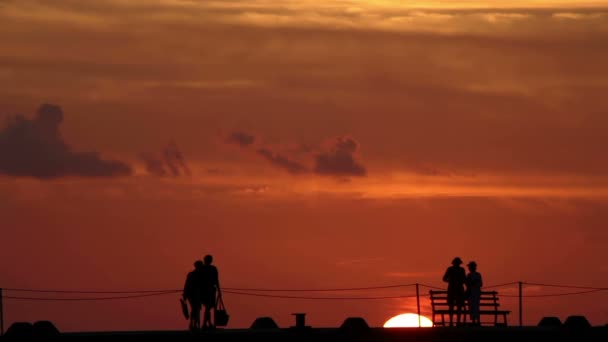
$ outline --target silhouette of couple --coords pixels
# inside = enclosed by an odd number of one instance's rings
[[[217,299],[221,298],[221,294],[219,282],[218,269],[212,264],[213,258],[211,255],[205,255],[204,261],[198,260],[194,262],[195,269],[188,273],[184,287],[183,294],[183,298],[189,302],[191,310],[189,327],[191,331],[196,331],[201,329],[200,314],[203,305],[205,309],[202,329],[211,329],[216,327],[211,321],[211,309],[216,309]]]
[[[469,308],[469,314],[473,325],[480,325],[480,302],[482,282],[482,276],[477,270],[477,265],[475,261],[471,261],[467,265],[469,273],[465,275],[465,270],[460,266],[463,262],[458,256],[452,260],[452,266],[448,267],[443,277],[443,281],[448,283],[447,298],[449,313],[449,324],[453,327],[453,321],[454,307],[456,306],[457,325],[461,325],[461,315],[466,300],[468,300]]]

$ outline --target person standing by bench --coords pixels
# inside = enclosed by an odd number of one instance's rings
[[[480,317],[480,308],[481,288],[483,284],[481,274],[477,270],[477,265],[475,261],[470,261],[467,265],[469,272],[466,277],[466,292],[468,300],[469,306],[469,311],[472,325],[481,326]]]
[[[456,306],[457,325],[460,325],[462,311],[465,299],[465,291],[464,286],[466,278],[465,270],[460,266],[463,262],[458,256],[452,260],[452,266],[448,267],[443,277],[443,281],[448,283],[447,298],[449,313],[449,322],[450,326],[453,326],[453,322],[454,306]]]

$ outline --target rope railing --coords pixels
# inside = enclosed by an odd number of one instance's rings
[[[157,296],[171,294],[179,291],[165,291],[167,292],[149,293],[142,294],[136,295],[116,296],[108,297],[81,297],[71,298],[73,297],[65,298],[37,297],[10,296],[4,296],[5,299],[21,300],[38,301],[90,301],[111,300],[124,299],[139,298]]]
[[[325,300],[345,300],[413,298],[417,295],[369,296],[336,297],[332,296],[302,296],[267,294],[265,293],[296,292],[342,292],[398,289],[417,286],[444,291],[445,287],[417,283],[399,284],[359,287],[329,288],[255,288],[230,287],[222,288],[222,293],[269,298],[296,299]],[[70,301],[91,301],[125,299],[140,298],[158,296],[181,292],[181,289],[133,290],[114,290],[110,291],[94,290],[70,290],[48,289],[16,288],[2,288],[6,292],[29,293],[60,294],[65,295],[69,294],[90,295],[117,295],[119,296],[75,297],[40,297],[17,295],[9,295],[3,294],[3,298],[11,300]],[[555,297],[593,293],[608,291],[608,287],[598,287],[550,284],[521,282],[523,285],[582,290],[561,293],[539,294],[526,294],[521,296],[527,298]],[[484,289],[500,288],[519,284],[519,282],[508,282],[484,287]],[[502,294],[503,297],[520,297],[519,295]],[[429,294],[419,294],[421,298]]]
[[[382,296],[364,297],[324,297],[302,296],[276,295],[254,293],[231,291],[221,291],[224,293],[249,296],[262,297],[270,298],[291,299],[319,300],[377,300],[388,299],[411,298],[416,298],[416,294],[410,295]]]
[[[414,283],[409,284],[400,284],[362,287],[340,288],[290,289],[253,288],[241,288],[223,287],[222,290],[237,291],[266,292],[332,292],[355,291],[375,290],[396,288],[411,287],[417,285]],[[130,294],[153,293],[166,292],[181,291],[177,289],[142,290],[105,291],[73,290],[60,290],[38,289],[12,288],[2,288],[6,291],[21,292],[67,294]]]

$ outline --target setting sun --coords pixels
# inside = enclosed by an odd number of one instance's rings
[[[386,321],[383,327],[385,328],[408,327],[432,327],[433,325],[432,321],[428,318],[424,316],[420,315],[420,321],[418,315],[414,313],[407,313],[405,314],[401,314],[393,317]]]

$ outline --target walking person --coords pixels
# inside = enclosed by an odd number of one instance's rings
[[[195,269],[187,274],[182,296],[185,301],[188,301],[191,310],[190,315],[189,329],[192,331],[196,331],[200,329],[200,316],[202,301],[202,294],[201,290],[202,286],[203,272],[204,265],[202,261],[198,260],[194,262]]]
[[[453,326],[453,322],[454,306],[456,306],[457,325],[460,325],[461,321],[461,316],[465,298],[465,291],[464,286],[466,278],[465,270],[460,266],[463,262],[458,256],[452,260],[452,266],[448,267],[443,277],[443,281],[448,283],[447,296],[449,315],[449,322],[450,326]]]
[[[481,274],[477,270],[477,265],[475,261],[470,261],[467,265],[469,272],[466,277],[465,283],[466,285],[466,292],[468,296],[470,318],[473,325],[479,326],[481,325],[480,318],[480,305],[481,289],[483,285],[482,278]]]
[[[204,258],[204,265],[202,269],[202,281],[201,285],[202,303],[205,309],[204,314],[202,329],[211,329],[215,328],[215,324],[211,322],[211,310],[216,308],[217,299],[221,298],[221,292],[219,282],[219,276],[217,268],[212,263],[214,258],[210,255],[206,255]]]

